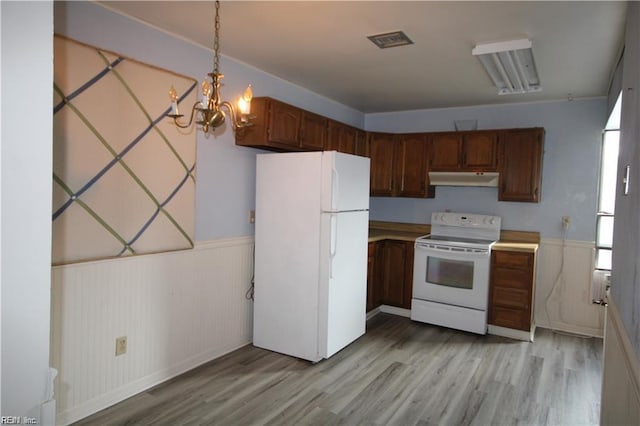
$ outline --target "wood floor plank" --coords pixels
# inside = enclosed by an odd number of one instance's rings
[[[331,358],[315,364],[251,346],[246,346],[80,421],[81,425],[370,425],[551,425],[568,424],[597,425],[599,420],[602,352],[602,341],[561,334],[542,329],[537,329],[535,342],[521,342],[495,336],[483,336],[415,322],[406,318],[381,313],[368,321],[366,334]]]

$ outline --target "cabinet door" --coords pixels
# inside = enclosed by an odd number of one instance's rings
[[[377,243],[371,241],[368,245],[368,262],[367,285],[367,299],[366,310],[367,312],[381,305],[379,301],[380,297],[377,284],[376,255],[376,251]]]
[[[393,174],[394,164],[394,137],[392,134],[378,133],[369,133],[369,156],[371,160],[371,166],[370,189],[371,195],[378,196],[392,196],[394,188]]]
[[[338,149],[340,153],[341,152],[354,155],[356,154],[356,139],[357,137],[355,128],[344,125],[340,134],[339,145]]]
[[[497,132],[483,132],[474,132],[465,134],[463,140],[463,147],[462,168],[471,171],[496,171],[497,161]]]
[[[431,158],[429,170],[433,171],[458,171],[461,166],[462,144],[462,134],[445,134],[431,134],[431,148],[430,152]]]
[[[339,142],[341,131],[343,125],[341,123],[331,120],[329,120],[327,128],[328,128],[327,133],[327,140],[325,145],[324,150],[329,151],[338,151],[339,146]]]
[[[328,126],[327,143],[326,141],[325,150],[335,150],[339,152],[355,155],[357,155],[356,151],[357,139],[357,129],[347,125],[329,119]]]
[[[289,105],[276,101],[272,100],[271,105],[269,123],[269,142],[290,147],[297,151],[299,147],[299,132],[301,124],[302,115],[302,111]]]
[[[542,165],[544,130],[537,127],[537,129],[524,129],[510,130],[502,132],[500,140],[500,154],[499,165],[500,179],[498,199],[501,201],[540,202],[541,171]]]
[[[383,269],[383,293],[382,302],[387,305],[399,307],[405,307],[406,299],[405,291],[406,273],[407,244],[403,241],[387,240],[384,242]]]
[[[431,195],[433,198],[434,190],[429,191],[427,167],[428,159],[428,145],[425,134],[404,134],[400,136],[395,148],[395,176],[394,181],[398,182],[396,195],[406,197],[422,198]]]
[[[302,124],[300,134],[300,148],[307,150],[320,151],[324,149],[327,137],[327,119],[322,116],[307,112],[303,112],[302,119]]]
[[[355,154],[361,156],[365,157],[369,157],[369,153],[367,139],[367,134],[363,131],[355,128],[355,137],[356,141]]]

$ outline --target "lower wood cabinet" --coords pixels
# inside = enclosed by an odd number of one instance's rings
[[[373,292],[374,307],[379,306],[381,304],[407,309],[411,309],[414,245],[414,241],[385,240],[377,243],[376,259],[377,267],[375,274],[376,279],[374,283]]]
[[[530,252],[493,250],[491,257],[491,272],[488,323],[497,326],[530,332],[532,323],[534,293],[535,253]]]
[[[411,308],[414,250],[414,242],[399,240],[384,240],[376,242],[370,242],[368,254],[367,299],[367,312],[382,305],[392,306],[407,309]]]
[[[376,267],[378,263],[376,260],[378,243],[374,242],[370,242],[368,245],[368,258],[367,281],[367,294],[366,311],[368,312],[381,305],[380,296],[381,292],[378,285],[379,280]]]

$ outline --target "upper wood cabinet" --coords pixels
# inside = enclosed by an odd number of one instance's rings
[[[462,168],[466,170],[475,171],[495,171],[497,168],[498,133],[493,131],[478,131],[463,134],[462,157]]]
[[[251,113],[254,117],[252,121],[253,125],[236,133],[236,145],[247,146],[278,151],[292,151],[323,150],[327,140],[327,118],[267,97],[257,97],[252,100]]]
[[[266,121],[267,125],[265,128],[267,135],[267,141],[275,145],[279,145],[288,148],[298,148],[299,144],[300,127],[302,120],[302,111],[294,107],[277,101],[263,102],[256,103],[255,100],[252,104],[252,108],[254,115],[263,114],[267,114]],[[258,127],[251,127],[245,130],[249,133]],[[260,111],[255,111],[260,108]]]
[[[366,132],[359,129],[355,129],[356,133],[356,145],[355,154],[360,156],[367,157],[369,156],[368,151],[367,136]]]
[[[428,146],[425,134],[401,134],[397,135],[373,132],[369,133],[368,152],[371,159],[371,195],[378,196],[395,196],[419,198],[433,197],[435,193],[434,188],[429,186],[427,169],[428,159]]]
[[[364,133],[350,126],[333,120],[328,120],[328,135],[327,142],[325,146],[325,150],[334,150],[345,153],[356,155],[362,155],[357,152],[358,132]]]
[[[300,136],[299,140],[300,146],[303,150],[322,151],[325,147],[327,139],[327,128],[328,118],[305,111],[303,111],[302,118],[302,122]]]
[[[499,201],[539,202],[540,194],[544,133],[542,128],[399,134],[364,131],[293,106],[268,97],[257,97],[252,100],[253,125],[236,132],[236,145],[279,151],[312,151],[329,150],[369,157],[371,161],[370,189],[373,196],[394,196],[420,198],[434,198],[436,189],[428,184],[428,171],[459,172],[500,172],[498,196]]]
[[[395,183],[394,193],[399,196],[417,198],[433,197],[435,194],[435,188],[429,186],[428,173],[428,151],[427,135],[423,133],[417,134],[402,134],[398,136],[395,148],[394,184]]]
[[[394,147],[395,135],[392,134],[372,132],[368,134],[368,155],[371,161],[370,184],[370,189],[371,195],[384,196],[389,196],[393,195],[395,186],[394,177],[394,172],[395,156]]]
[[[462,147],[462,135],[454,133],[439,133],[437,134],[432,134],[430,140],[431,147],[430,152],[431,152],[430,165],[429,169],[432,171],[448,171],[457,170],[461,167]]]
[[[540,193],[544,135],[544,129],[540,128],[518,129],[506,130],[500,133],[499,187],[498,200],[503,201],[540,202]]]
[[[497,143],[498,139],[497,132],[493,131],[475,131],[471,132],[435,133],[430,135],[431,157],[429,169],[432,171],[495,171],[497,166]]]

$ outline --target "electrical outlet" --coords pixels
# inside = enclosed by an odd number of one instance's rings
[[[126,336],[116,337],[116,342],[115,355],[117,356],[125,354],[127,350],[127,338]]]
[[[256,223],[255,222],[255,210],[251,210],[249,211],[248,220],[250,224]]]
[[[570,216],[562,216],[562,224],[564,229],[566,230],[569,228],[570,224],[571,221]]]

